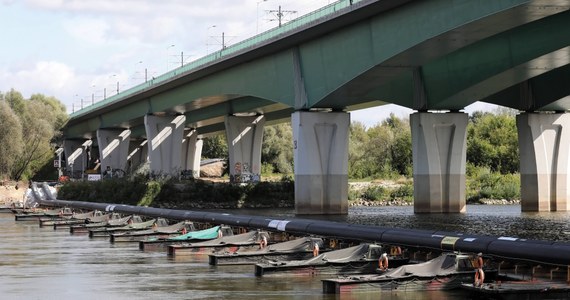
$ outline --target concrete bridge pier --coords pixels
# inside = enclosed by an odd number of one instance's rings
[[[546,211],[570,211],[568,202],[570,185],[568,175],[570,159],[570,134],[565,132],[570,129],[570,114],[560,113],[525,113],[517,115],[516,119],[519,139],[521,186],[521,205],[522,211],[531,211],[535,212]]]
[[[314,112],[298,111],[292,114],[292,122],[294,142],[295,196],[295,202],[296,214],[348,214],[348,136],[350,121],[350,114],[343,112]]]
[[[151,173],[155,175],[178,175],[182,167],[182,148],[181,143],[183,139],[185,121],[186,117],[183,115],[162,117],[150,115],[146,115],[144,120],[148,143],[148,149]]]
[[[410,115],[410,120],[412,136],[414,195],[414,213],[450,213],[465,212],[466,205],[465,194],[466,139],[466,130],[468,119],[468,115],[464,113],[431,113],[419,112]]]
[[[235,183],[256,182],[260,181],[261,171],[261,153],[265,120],[264,115],[258,115],[254,116],[226,116],[225,121],[226,134],[229,156],[229,162],[230,182]]]
[[[184,133],[184,138],[182,142],[182,160],[183,170],[185,170],[192,173],[192,178],[200,178],[200,164],[203,142],[201,139],[198,139],[198,135],[196,129],[186,130]]]
[[[74,140],[66,139],[63,143],[64,151],[66,159],[66,168],[68,175],[72,178],[81,178],[82,174],[88,168],[89,158],[90,160],[89,154],[90,148],[92,144],[92,140]]]
[[[108,165],[113,169],[122,169],[126,172],[128,152],[129,148],[131,131],[128,129],[99,129],[97,132],[97,140],[99,147],[99,155],[101,166],[100,170],[103,175]]]
[[[129,153],[127,157],[127,162],[128,166],[126,172],[131,173],[135,169],[142,164],[146,163],[148,160],[148,140],[138,140],[134,141],[130,141],[129,146]]]

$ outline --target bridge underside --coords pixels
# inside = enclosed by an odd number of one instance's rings
[[[466,106],[477,101],[489,102],[528,112],[543,111],[563,112],[570,108],[570,65],[570,1],[495,0],[491,6],[487,1],[470,1],[435,0],[431,1],[363,1],[335,12],[334,22],[316,22],[281,38],[221,59],[218,63],[177,75],[172,79],[108,104],[96,110],[80,113],[72,118],[64,133],[67,139],[93,139],[99,129],[129,129],[132,140],[152,139],[144,125],[145,116],[168,117],[184,116],[184,129],[193,130],[201,137],[225,132],[228,116],[250,116],[263,115],[266,124],[288,121],[293,113],[312,111],[329,112],[329,117],[314,117],[324,124],[336,124],[335,132],[344,132],[344,122],[331,121],[334,114],[377,105],[393,103],[419,111],[412,121],[416,199],[428,199],[416,203],[416,212],[464,212],[465,140],[464,117],[452,117]],[[324,205],[315,211],[313,204],[332,201],[325,183],[334,178],[346,177],[346,170],[331,173],[330,162],[321,161],[321,167],[309,168],[310,178],[326,178],[311,183],[309,196],[296,193],[297,207],[310,207],[312,213],[345,213],[345,205]],[[531,129],[520,126],[519,133],[534,132],[521,146],[521,150],[540,137],[541,133],[532,130],[552,121],[529,122]],[[528,172],[521,166],[522,177],[540,173],[548,177],[562,168]],[[315,153],[305,150],[297,153],[296,163]],[[451,111],[450,116],[428,116],[427,111]],[[536,161],[538,154],[533,150],[524,159]],[[420,159],[440,163],[436,166],[422,165]],[[546,143],[551,146],[550,152],[560,150],[558,144]],[[566,205],[558,204],[547,208],[559,210]],[[309,140],[306,133],[298,132],[297,136]],[[335,143],[344,144],[342,134]],[[342,162],[346,153],[341,153],[337,160]],[[439,142],[431,143],[430,136],[437,138]],[[295,166],[296,176],[303,167]],[[318,157],[329,157],[324,152]],[[527,207],[545,207],[533,204]]]

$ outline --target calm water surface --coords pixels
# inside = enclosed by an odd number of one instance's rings
[[[51,228],[39,228],[37,221],[15,222],[12,214],[0,213],[0,299],[219,299],[339,299],[333,295],[323,295],[320,277],[303,277],[285,276],[255,277],[253,266],[216,267],[208,265],[207,256],[200,256],[190,259],[170,259],[164,252],[141,252],[136,244],[113,245],[106,239],[90,239],[85,235],[70,235],[67,230],[55,231]],[[520,206],[468,206],[468,213],[462,214],[413,215],[413,207],[351,207],[348,216],[327,217],[328,220],[405,228],[431,229],[501,236],[515,236],[527,238],[570,241],[570,213],[520,213]],[[468,295],[458,292],[416,293],[376,293],[343,295],[340,299],[468,299]],[[238,214],[258,214],[280,218],[293,216],[292,210],[267,211],[240,211],[232,212]]]

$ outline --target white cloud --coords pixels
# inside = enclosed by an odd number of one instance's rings
[[[54,96],[67,105],[69,112],[74,99],[71,91],[77,90],[81,87],[86,85],[84,83],[86,77],[78,77],[74,69],[60,62],[52,61],[41,61],[17,71],[0,70],[0,91],[4,92],[13,88],[22,93],[24,97],[28,98],[33,94],[40,93],[49,96]]]
[[[85,43],[99,45],[104,44],[107,40],[106,36],[108,31],[110,27],[108,23],[100,19],[95,19],[75,18],[70,20],[64,21],[63,25],[65,29],[69,34],[69,35],[78,40],[79,43]]]

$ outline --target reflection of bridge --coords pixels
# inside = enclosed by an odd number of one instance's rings
[[[167,173],[198,169],[202,143],[199,137],[225,131],[228,143],[232,179],[255,178],[259,175],[262,131],[265,122],[279,122],[291,118],[294,137],[296,209],[298,213],[347,213],[347,166],[349,111],[392,102],[418,111],[411,116],[414,170],[415,212],[459,212],[465,210],[465,132],[468,115],[458,111],[477,100],[494,103],[525,111],[517,116],[521,158],[522,206],[525,211],[563,211],[568,209],[568,157],[570,153],[568,135],[564,133],[570,119],[563,111],[569,108],[570,48],[570,0],[547,1],[507,0],[458,2],[450,0],[412,1],[346,0],[335,3],[283,26],[212,54],[73,114],[65,130],[67,163],[85,166],[85,151],[91,148],[92,141],[98,148],[103,170],[107,165],[122,168],[128,163],[137,164],[148,157],[152,171]]]

